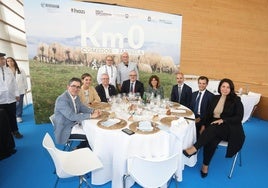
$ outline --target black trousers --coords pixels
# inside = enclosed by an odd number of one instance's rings
[[[0,108],[0,156],[6,156],[15,148],[15,144],[14,139],[11,133],[8,116],[5,110]]]
[[[197,141],[194,145],[194,146],[197,150],[203,147],[203,164],[205,165],[209,165],[212,158],[219,143],[223,140],[228,141],[229,129],[229,127],[224,124],[220,124],[222,125],[211,125],[205,129],[201,135],[199,137]]]
[[[15,132],[19,130],[18,129],[16,118],[16,102],[8,104],[0,104],[0,108],[4,109],[6,112],[8,117],[11,130],[11,132]]]
[[[84,140],[79,142],[81,143],[76,147],[79,148],[83,148],[87,147],[91,149],[91,148],[87,140],[86,135],[76,134],[71,134],[69,138],[70,139],[75,139]]]

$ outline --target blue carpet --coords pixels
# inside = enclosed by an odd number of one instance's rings
[[[243,187],[247,188],[254,187],[262,188],[267,187],[266,182],[268,175],[268,162],[267,158],[268,154],[268,122],[255,118],[253,118],[244,124],[244,128],[246,135],[246,140],[242,152],[242,167],[236,165],[232,179],[228,179],[227,176],[231,167],[232,159],[225,159],[225,147],[220,147],[218,148],[209,169],[209,174],[207,178],[203,179],[200,177],[199,170],[202,164],[202,151],[199,152],[198,163],[193,167],[186,167],[183,173],[183,181],[179,183],[179,188],[238,188]],[[16,145],[17,153],[14,155],[4,160],[0,161],[0,188],[52,188],[57,177],[53,174],[54,166],[46,150],[44,150],[41,144],[45,133],[48,132],[53,136],[52,124],[47,124],[35,125],[32,105],[28,105],[24,110],[23,118],[24,122],[19,124],[19,130],[24,135],[24,139],[16,139]],[[68,179],[62,179],[59,181],[58,188],[62,188],[77,187],[78,183],[78,178],[70,178]],[[95,188],[108,188],[112,186],[110,182],[101,186],[92,185]],[[175,187],[174,181],[172,182],[171,187]],[[134,188],[140,188],[135,183]]]

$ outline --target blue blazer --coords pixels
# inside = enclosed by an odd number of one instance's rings
[[[96,90],[101,100],[101,102],[108,102],[106,97],[104,88],[102,84],[100,84],[94,88],[96,89]],[[112,96],[117,95],[117,91],[115,87],[113,85],[109,84],[108,89],[109,95]]]
[[[181,98],[179,102],[178,86],[177,84],[173,86],[171,94],[171,101],[173,102],[177,102],[189,108],[191,107],[192,90],[191,87],[184,83],[183,86],[181,96]]]
[[[214,94],[207,90],[206,90],[203,95],[202,101],[199,102],[201,102],[200,111],[200,119],[201,119],[199,123],[197,124],[204,125],[204,118],[207,112],[208,107],[210,104],[213,98]],[[199,91],[196,91],[192,93],[191,108],[191,109],[194,113],[195,102],[196,104],[196,99],[198,95]],[[194,115],[197,116],[197,114]]]
[[[75,109],[70,95],[67,90],[64,93],[59,96],[56,100],[54,112],[54,120],[53,118],[54,126],[54,131],[56,142],[56,143],[61,144],[65,144],[67,141],[71,133],[72,128],[76,123],[80,123],[84,120],[86,119],[90,119],[93,109],[91,109],[81,103],[80,99],[78,96],[75,100],[76,107],[77,109],[77,113],[75,113]]]

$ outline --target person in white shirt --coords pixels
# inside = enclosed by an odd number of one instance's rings
[[[105,59],[106,63],[105,65],[101,66],[98,70],[97,76],[97,80],[98,84],[101,84],[102,83],[102,79],[101,78],[102,74],[107,73],[109,76],[109,84],[114,85],[116,87],[117,68],[112,64],[114,63],[113,56],[111,55],[107,55]]]
[[[4,53],[0,53],[0,108],[4,109],[7,113],[10,125],[10,128],[12,133],[15,138],[21,138],[24,136],[19,132],[16,119],[16,101],[19,101],[19,93],[15,77],[10,68],[6,67],[6,62],[5,55]]]
[[[117,69],[117,87],[119,90],[120,92],[123,82],[129,79],[129,73],[134,70],[135,71],[137,75],[136,79],[139,80],[139,74],[137,66],[137,64],[133,62],[129,62],[129,54],[126,52],[124,52],[121,56],[122,62],[118,64]]]
[[[23,102],[24,96],[26,93],[28,88],[27,79],[25,72],[22,68],[19,68],[17,63],[15,59],[11,57],[7,57],[6,62],[7,62],[6,66],[10,68],[15,76],[18,87],[20,98],[20,99],[17,103],[16,108],[16,112],[17,122],[19,123],[23,121],[22,119],[23,107]]]

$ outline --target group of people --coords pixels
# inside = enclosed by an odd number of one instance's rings
[[[214,95],[206,89],[209,81],[207,77],[201,75],[198,79],[198,86],[199,90],[192,93],[191,88],[183,83],[184,78],[182,73],[178,73],[177,76],[178,85],[173,86],[171,97],[171,101],[178,102],[188,107],[194,112],[197,136],[197,141],[190,147],[184,150],[183,149],[183,154],[189,158],[197,153],[199,149],[203,147],[203,164],[200,171],[201,178],[207,177],[208,173],[209,165],[218,145],[222,141],[228,141],[228,144],[226,153],[226,157],[232,157],[242,148],[245,138],[242,122],[244,110],[240,97],[236,95],[233,81],[227,78],[222,79],[219,84],[218,89],[219,95]]]
[[[19,139],[23,137],[23,136],[19,131],[17,122],[18,123],[22,122],[23,105],[23,101],[24,95],[27,90],[27,84],[26,75],[23,69],[19,68],[18,64],[14,58],[10,57],[5,58],[6,54],[0,53],[0,103],[1,118],[0,119],[0,160],[8,157],[16,152],[13,136]]]
[[[227,148],[226,157],[231,157],[237,153],[242,147],[245,137],[241,121],[243,117],[243,106],[240,99],[236,94],[232,80],[225,78],[220,81],[218,88],[219,95],[215,95],[206,89],[209,81],[207,77],[201,75],[198,79],[198,91],[192,92],[191,87],[184,83],[184,73],[177,73],[176,76],[177,83],[172,88],[170,96],[170,100],[181,104],[191,109],[195,113],[195,118],[197,137],[196,143],[192,146],[182,151],[186,157],[190,157],[195,154],[202,147],[204,147],[203,154],[203,164],[200,173],[203,178],[207,176],[208,172],[208,167],[216,149],[220,141],[225,140],[229,143]],[[142,98],[145,91],[143,83],[139,79],[139,73],[136,64],[128,61],[129,57],[127,53],[122,53],[122,61],[116,68],[113,64],[113,57],[108,55],[106,58],[106,64],[100,67],[97,76],[98,85],[94,88],[91,84],[92,80],[92,76],[86,73],[81,76],[81,80],[78,78],[72,78],[67,85],[67,89],[62,95],[57,98],[55,106],[55,122],[56,126],[55,131],[56,141],[61,144],[66,143],[71,134],[72,128],[77,125],[80,125],[83,120],[92,118],[96,118],[101,115],[101,111],[88,108],[89,105],[96,102],[108,102],[110,98],[118,93],[139,93]],[[149,79],[146,91],[164,99],[164,90],[160,83],[160,78],[156,75],[152,75]]]

